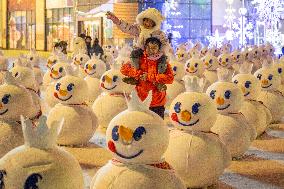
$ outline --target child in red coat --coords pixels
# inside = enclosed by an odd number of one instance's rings
[[[136,85],[136,88],[138,95],[142,101],[148,96],[148,92],[152,90],[152,101],[149,109],[156,113],[161,117],[164,118],[165,105],[166,101],[166,84],[170,84],[174,81],[174,76],[170,64],[165,60],[167,60],[166,56],[160,51],[162,44],[158,36],[154,36],[146,39],[144,50],[139,49],[132,52],[132,62],[127,63],[121,66],[121,73],[128,77],[123,81]]]

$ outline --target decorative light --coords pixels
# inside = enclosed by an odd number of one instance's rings
[[[224,37],[221,37],[219,34],[218,28],[217,30],[216,28],[214,35],[212,36],[207,36],[207,38],[209,41],[209,45],[208,47],[210,48],[215,47],[219,48],[222,47],[223,41],[224,41]]]

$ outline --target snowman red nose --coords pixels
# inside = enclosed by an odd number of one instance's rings
[[[54,91],[54,95],[57,99],[58,98],[58,94],[55,92]]]
[[[116,151],[115,145],[111,140],[110,142],[109,140],[108,145],[109,150],[115,153]]]
[[[174,114],[171,114],[171,118],[172,120],[177,122],[178,120],[177,114],[176,113],[172,113]]]
[[[101,87],[105,88],[104,87],[104,83],[101,83]]]

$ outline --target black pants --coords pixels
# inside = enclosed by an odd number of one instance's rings
[[[164,117],[165,107],[163,106],[159,106],[157,107],[150,107],[149,109],[157,114],[163,119],[164,119]]]

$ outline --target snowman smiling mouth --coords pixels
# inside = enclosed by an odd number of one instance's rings
[[[132,159],[138,156],[143,153],[144,150],[142,149],[137,153],[133,155],[129,156],[124,155],[118,152],[116,149],[115,145],[113,141],[109,141],[108,144],[108,148],[111,149],[109,150],[113,152],[120,157],[126,159]]]
[[[104,83],[101,83],[101,87],[107,90],[111,90],[117,87],[117,85],[114,86],[110,88],[105,87]]]
[[[224,110],[230,107],[230,104],[227,105],[223,107],[217,107],[217,110]]]
[[[244,94],[245,97],[249,95],[251,93],[249,92],[248,92]]]
[[[183,126],[192,126],[198,123],[199,121],[199,119],[198,119],[192,123],[187,123],[189,124],[183,123],[180,121],[179,120],[177,116],[177,114],[173,113],[171,117],[172,120],[178,123]]]
[[[271,84],[267,86],[262,86],[262,88],[268,88],[273,85]]]
[[[1,112],[0,111],[0,115],[3,115],[8,112],[8,109],[5,110]]]
[[[72,96],[71,94],[68,98],[64,99],[60,97],[59,96],[55,91],[54,95],[56,98],[62,101],[66,101],[72,98]]]

